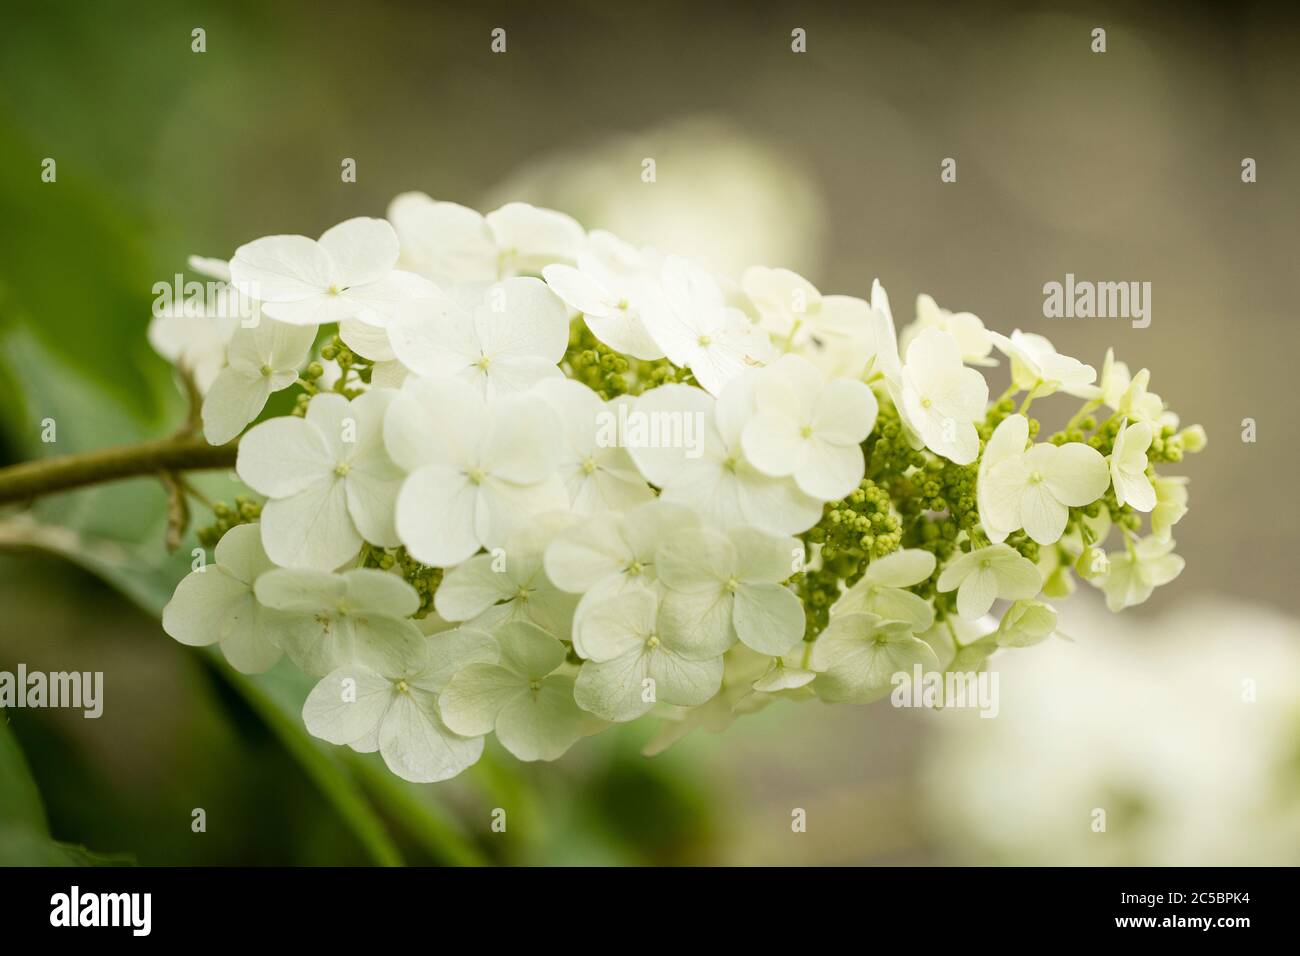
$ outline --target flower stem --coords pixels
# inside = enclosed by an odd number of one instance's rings
[[[49,494],[133,477],[173,472],[234,467],[238,444],[212,446],[199,435],[182,434],[162,439],[21,463],[0,469],[0,504],[27,501]]]

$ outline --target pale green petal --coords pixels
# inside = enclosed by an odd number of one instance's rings
[[[277,569],[266,572],[257,578],[255,588],[258,599],[263,605],[283,611],[308,614],[323,612],[333,612],[346,595],[347,585],[342,577],[326,571],[303,569]]]
[[[718,586],[714,591],[689,594],[667,590],[663,593],[659,616],[659,627],[665,642],[676,652],[692,659],[709,659],[728,650],[738,640],[733,625],[735,596]]]
[[[834,620],[813,646],[813,665],[820,673],[813,686],[819,697],[830,702],[868,702],[887,695],[892,688],[892,678],[896,673],[910,674],[917,663],[927,670],[938,669],[938,660],[929,645],[913,636],[904,626],[891,624],[881,625],[872,615],[856,614]]]
[[[585,592],[606,578],[620,574],[636,559],[623,535],[624,515],[608,512],[593,516],[574,528],[557,536],[545,550],[545,566],[548,577],[560,588],[576,593]]]
[[[1020,517],[1026,532],[1033,540],[1042,545],[1050,545],[1059,540],[1064,531],[1068,518],[1068,509],[1055,498],[1045,482],[1035,484],[1027,484],[1020,499]]]
[[[640,647],[656,632],[658,602],[653,592],[641,587],[632,587],[617,595],[607,597],[594,604],[581,616],[575,641],[584,656],[595,661],[610,661]]]
[[[865,578],[843,595],[832,608],[832,615],[839,616],[844,614],[865,612],[874,614],[882,619],[906,622],[918,634],[929,630],[934,620],[934,611],[929,601],[909,591],[893,587],[864,587]]]
[[[411,694],[398,694],[382,723],[379,738],[379,750],[386,764],[393,773],[405,780],[420,783],[436,782],[454,777],[480,758],[484,743],[483,736],[466,737],[453,733],[430,707],[427,698],[419,701]]]
[[[307,697],[302,711],[306,728],[313,735],[334,744],[352,744],[375,732],[392,703],[397,693],[391,681],[367,668],[355,665],[349,665],[339,668],[322,678]]]
[[[492,555],[478,555],[447,571],[435,594],[434,606],[438,614],[448,621],[467,621],[475,618],[497,602],[510,599],[517,589],[504,571],[493,569],[497,559]]]
[[[1045,483],[1053,496],[1063,504],[1076,507],[1091,504],[1105,493],[1110,477],[1104,457],[1094,448],[1085,444],[1073,442],[1060,446],[1051,458],[1043,472]]]
[[[360,568],[344,572],[342,576],[346,586],[346,601],[351,611],[382,615],[387,617],[402,618],[416,614],[420,605],[420,599],[413,587],[396,574],[372,568]]]
[[[583,664],[576,681],[574,693],[576,701],[581,708],[606,720],[617,722],[630,721],[648,712],[655,704],[655,698],[650,692],[651,686],[645,683],[649,678],[649,654],[641,647],[634,647],[617,657],[604,661],[589,660]]]
[[[470,736],[484,735],[492,730],[503,707],[514,698],[528,692],[528,684],[516,674],[497,664],[485,663],[471,663],[454,673],[438,698],[438,709],[447,726],[459,733]]]
[[[441,693],[453,676],[462,669],[473,663],[495,663],[499,657],[499,649],[495,640],[491,635],[483,631],[462,627],[431,634],[427,639],[428,658],[424,668],[410,676],[410,683],[426,691],[436,694]]]
[[[230,618],[232,610],[238,611],[246,601],[251,605],[243,609],[245,619],[251,611],[252,594],[249,585],[239,580],[218,565],[213,564],[191,573],[180,581],[171,599],[163,610],[162,625],[165,632],[177,641],[190,646],[207,646],[222,640],[238,623]]]
[[[786,580],[804,567],[805,551],[803,544],[796,537],[775,535],[753,528],[743,527],[730,530],[728,534],[738,557],[736,577],[742,581],[756,583],[778,583]]]
[[[934,572],[936,565],[936,559],[933,552],[921,549],[901,549],[871,561],[862,580],[873,585],[894,588],[905,588],[914,586],[928,579]]]
[[[740,560],[736,548],[725,535],[707,529],[685,531],[664,542],[657,551],[655,563],[659,579],[672,590],[687,593],[712,592],[719,584],[739,574]]]
[[[1020,600],[1011,605],[1003,616],[996,635],[996,642],[1002,646],[1024,647],[1036,644],[1050,636],[1055,630],[1057,622],[1057,615],[1054,609],[1044,603],[1031,600]]]
[[[969,620],[977,619],[989,611],[998,595],[998,573],[991,567],[978,567],[963,580],[957,595],[957,607],[960,615]]]
[[[804,634],[806,623],[803,606],[796,595],[788,589],[778,584],[743,584],[736,590],[733,614],[733,624],[737,637],[752,649],[773,656],[780,656],[799,643]]]
[[[561,642],[535,625],[525,621],[514,621],[500,626],[494,632],[500,651],[500,664],[525,680],[539,680],[547,676],[564,662],[566,651]]]
[[[992,565],[997,580],[998,598],[1010,600],[1025,599],[1035,597],[1042,589],[1042,577],[1035,563],[1014,552],[994,558]]]
[[[502,745],[521,761],[557,760],[581,737],[584,718],[574,698],[574,681],[572,677],[556,675],[546,678],[536,690],[529,689],[505,703],[496,721],[496,734]]]
[[[710,699],[720,688],[724,671],[724,662],[721,656],[699,661],[688,660],[661,645],[648,654],[648,676],[655,682],[653,688],[658,702],[682,706],[696,706]]]

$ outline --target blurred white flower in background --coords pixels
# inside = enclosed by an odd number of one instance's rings
[[[971,710],[935,714],[939,730],[923,775],[933,841],[961,860],[988,863],[1097,865],[1275,865],[1300,863],[1300,706],[1294,690],[1300,685],[1300,622],[1266,609],[1219,599],[1199,599],[1160,616],[1136,620],[1109,615],[1094,602],[1074,601],[1062,610],[1062,630],[1076,641],[1051,640],[1028,652],[998,656],[989,665],[1000,671],[1001,711],[996,720],[982,720]],[[1094,811],[1105,810],[1105,832],[1093,832]]]
[[[686,256],[716,271],[739,275],[754,263],[777,262],[806,275],[819,267],[826,211],[817,186],[799,163],[723,120],[698,115],[619,139],[586,143],[527,164],[490,193],[488,206],[518,199],[567,211],[591,229],[604,229],[634,243],[645,243]],[[654,182],[644,182],[646,159],[654,160]]]

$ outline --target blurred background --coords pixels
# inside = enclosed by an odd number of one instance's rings
[[[153,285],[183,271],[188,253],[227,258],[238,244],[272,232],[315,234],[351,215],[382,215],[392,195],[411,189],[485,209],[515,199],[561,208],[584,222],[738,271],[748,264],[788,265],[828,292],[868,295],[874,276],[888,287],[900,326],[920,291],[1001,331],[1034,330],[1097,368],[1110,345],[1188,422],[1206,426],[1210,449],[1186,462],[1192,510],[1175,531],[1187,571],[1145,605],[1113,618],[1086,586],[1063,606],[1063,640],[995,657],[1003,699],[999,719],[871,707],[778,704],[719,735],[697,734],[654,759],[639,755],[653,727],[627,727],[581,743],[558,765],[524,766],[496,749],[455,782],[417,788],[304,735],[287,675],[250,681],[162,634],[156,615],[189,561],[163,552],[163,492],[146,480],[56,498],[0,519],[0,669],[106,671],[105,716],[95,721],[68,710],[8,710],[0,719],[0,863],[131,860],[144,864],[637,863],[1300,863],[1300,593],[1293,579],[1300,513],[1288,499],[1298,466],[1293,406],[1300,178],[1300,29],[1282,5],[913,4],[887,12],[812,4],[137,3],[11,3],[0,16],[0,462],[165,434],[183,414],[168,369],[145,342]],[[1043,283],[1079,279],[1152,282],[1152,324],[1042,318]],[[44,418],[58,421],[58,443],[40,443]],[[507,30],[507,52],[489,52],[494,27]],[[940,162],[957,160],[957,183],[940,182]],[[793,28],[806,30],[807,54],[790,52]],[[1244,157],[1258,162],[1258,183],[1241,182]],[[507,832],[490,831],[493,809],[507,810]],[[793,809],[807,811],[807,833],[791,832]],[[357,182],[340,182],[343,159],[356,160]],[[1093,28],[1106,29],[1106,53],[1091,52]],[[1243,418],[1257,421],[1258,441],[1241,441]],[[657,182],[640,181],[645,157],[656,159]],[[43,159],[57,161],[57,182],[41,182]],[[191,52],[193,29],[206,31],[206,53]],[[1096,807],[1107,808],[1107,832],[1091,829]],[[205,809],[207,832],[192,832],[193,809]]]

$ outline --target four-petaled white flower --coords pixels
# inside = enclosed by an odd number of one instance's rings
[[[231,665],[244,673],[258,673],[269,669],[283,656],[278,637],[287,619],[280,612],[263,606],[255,597],[254,585],[259,576],[275,567],[263,550],[258,525],[237,525],[222,536],[215,549],[213,562],[193,571],[180,582],[162,614],[162,627],[167,634],[182,643],[192,646],[207,646],[217,642]]]
[[[741,436],[753,410],[752,378],[746,376],[732,382],[717,401],[699,389],[681,385],[663,385],[639,396],[631,413],[630,426],[646,426],[640,429],[628,428],[626,443],[643,476],[662,489],[662,499],[693,508],[706,520],[722,528],[749,526],[778,534],[797,534],[814,525],[821,513],[821,502],[801,491],[792,478],[775,478],[758,471],[744,455]]]
[[[439,712],[449,728],[466,736],[479,736],[494,731],[501,744],[521,761],[556,760],[582,736],[586,720],[574,699],[574,677],[554,672],[565,664],[565,647],[555,638],[528,622],[516,621],[499,625],[494,634],[498,655],[493,662],[474,662],[456,672],[438,699]]]
[[[1101,389],[1092,383],[1096,380],[1096,369],[1071,357],[1059,353],[1048,339],[1038,334],[1023,332],[1017,329],[1008,337],[992,331],[987,332],[996,347],[1011,360],[1012,380],[1019,389],[1027,391],[1033,398],[1042,397],[1061,391],[1083,400],[1092,400],[1101,396]]]
[[[702,388],[716,396],[728,382],[747,369],[764,365],[774,354],[769,336],[738,309],[727,304],[723,290],[713,276],[684,258],[673,256],[665,260],[662,273],[664,295],[662,305],[645,314],[643,319],[651,337],[672,363],[691,369]]]
[[[975,620],[987,613],[996,599],[1015,600],[1033,598],[1042,590],[1042,580],[1037,566],[1007,544],[993,544],[962,555],[947,565],[938,578],[937,589],[944,593],[957,590],[957,607],[960,615],[969,620]]]
[[[430,783],[452,778],[479,760],[484,746],[483,735],[463,736],[447,728],[438,711],[438,698],[453,673],[476,662],[496,659],[496,647],[489,635],[467,630],[454,630],[423,638],[422,653],[405,663],[373,668],[355,662],[342,665],[324,677],[307,697],[303,710],[304,725],[316,737],[366,753],[378,751],[391,771],[403,779],[418,783]]]
[[[262,238],[238,247],[231,263],[231,282],[241,293],[262,303],[262,311],[268,316],[290,324],[314,326],[353,318],[383,326],[398,303],[438,295],[437,287],[421,276],[395,268],[399,254],[398,236],[386,220],[358,217],[331,227],[317,241],[301,235],[279,235]]]
[[[1153,535],[1129,544],[1125,551],[1109,553],[1109,571],[1103,578],[1092,581],[1104,590],[1107,606],[1113,613],[1143,603],[1149,598],[1155,587],[1169,583],[1180,575],[1186,563],[1182,557],[1172,553],[1175,543],[1171,538],[1161,539]]]
[[[916,320],[903,332],[903,345],[904,349],[925,328],[934,328],[950,333],[957,343],[964,364],[980,366],[996,366],[998,361],[990,356],[994,342],[979,317],[969,312],[954,313],[939,306],[931,296],[923,293],[918,295],[916,302]]]
[[[396,673],[419,663],[424,647],[424,636],[409,618],[420,608],[418,593],[399,576],[376,569],[360,568],[338,573],[307,569],[280,568],[264,572],[257,578],[254,590],[259,603],[284,613],[286,619],[279,629],[281,646],[299,668],[311,676],[321,676],[348,663],[358,663],[385,673]]]
[[[573,647],[580,656],[587,657],[581,642],[583,617],[595,603],[637,587],[655,588],[657,580],[656,554],[660,545],[685,529],[698,527],[700,520],[696,513],[685,507],[660,499],[654,499],[625,513],[605,512],[573,525],[556,535],[546,549],[544,560],[547,576],[560,588],[582,596],[574,613],[573,628]]]
[[[972,463],[979,454],[979,436],[973,423],[983,419],[988,399],[988,384],[978,371],[964,366],[956,340],[948,333],[930,327],[919,333],[906,350],[906,361],[896,379],[889,382],[902,422],[932,451],[961,465]]]
[[[611,348],[643,360],[663,358],[664,352],[649,335],[642,317],[646,311],[664,308],[659,276],[660,258],[651,251],[640,251],[607,232],[594,231],[589,234],[586,247],[577,255],[577,268],[561,263],[546,266],[542,271],[547,284],[569,306],[580,313],[593,334]]]
[[[441,568],[458,564],[483,547],[500,546],[511,532],[527,524],[533,516],[567,508],[568,497],[556,472],[557,451],[552,437],[560,427],[554,411],[546,403],[524,395],[502,398],[488,406],[473,387],[459,380],[408,379],[390,406],[384,425],[384,442],[394,461],[408,473],[397,497],[395,519],[397,535],[415,559]]]
[[[818,673],[812,687],[820,698],[828,702],[867,703],[890,693],[894,675],[901,672],[910,675],[917,664],[928,671],[941,669],[931,646],[916,637],[905,622],[883,620],[875,614],[860,612],[840,616],[832,620],[813,645],[811,659],[812,669]]]
[[[476,555],[447,572],[435,594],[434,610],[445,620],[451,622],[468,622],[470,627],[492,631],[501,623],[516,620],[528,621],[555,637],[564,640],[569,640],[574,610],[579,598],[574,594],[560,589],[549,579],[543,566],[543,552],[559,531],[574,521],[570,515],[555,514],[543,516],[530,525],[511,534],[503,547],[489,554]]]
[[[334,392],[314,395],[303,418],[284,416],[265,421],[249,431],[240,442],[236,470],[245,484],[270,499],[263,508],[260,527],[267,553],[277,565],[333,570],[356,556],[364,541],[389,548],[400,543],[394,524],[394,504],[403,475],[385,451],[383,424],[386,410],[396,393],[376,388],[351,401]]]
[[[574,261],[585,236],[581,225],[569,215],[523,203],[511,203],[485,215],[452,202],[436,201],[423,193],[411,192],[398,195],[389,206],[388,217],[400,241],[400,265],[440,284],[488,282],[524,274],[538,274],[549,263]]]
[[[315,336],[315,330],[307,326],[295,326],[265,318],[252,328],[238,328],[228,344],[227,364],[210,384],[203,401],[202,416],[205,437],[211,444],[220,445],[233,439],[260,414],[271,394],[293,384],[307,358]]]
[[[786,355],[756,374],[753,390],[756,413],[742,430],[742,446],[748,460],[760,471],[774,477],[792,476],[801,490],[813,497],[829,501],[841,498],[858,486],[865,472],[865,462],[861,447],[874,425],[879,405],[871,389],[859,381],[843,378],[827,382],[815,366],[797,355]]]
[[[1122,506],[1126,504],[1141,512],[1150,512],[1156,506],[1157,500],[1156,490],[1146,472],[1148,465],[1147,453],[1153,438],[1153,427],[1146,422],[1129,423],[1123,422],[1115,438],[1109,463],[1111,482],[1114,488],[1117,503]]]
[[[741,288],[757,313],[760,326],[772,336],[775,343],[784,350],[799,349],[849,337],[854,325],[865,320],[868,307],[862,299],[841,295],[824,295],[807,279],[788,269],[757,267],[748,268],[741,278]]]
[[[412,373],[431,378],[453,378],[472,385],[488,398],[524,391],[543,379],[562,376],[558,364],[567,348],[569,332],[568,317],[563,303],[538,279],[527,277],[507,279],[488,288],[474,309],[463,308],[449,296],[402,304],[388,327],[393,353]]]
[[[1053,544],[1060,539],[1068,520],[1068,508],[1091,504],[1103,494],[1111,481],[1105,460],[1097,450],[1082,443],[1074,442],[1058,445],[1039,443],[1026,450],[1029,439],[1029,423],[1023,415],[1015,414],[1005,419],[995,430],[986,447],[980,463],[977,484],[977,502],[981,521],[991,542],[1002,542],[1012,532],[1022,528],[1039,544]]]
[[[587,659],[581,667],[574,690],[577,703],[585,710],[611,722],[626,722],[646,713],[659,703],[688,707],[703,704],[719,690],[724,672],[722,653],[702,656],[688,638],[689,623],[670,621],[663,612],[659,601],[651,590],[637,586],[616,597],[608,597],[599,603],[583,618],[581,643]]]
[[[608,403],[581,382],[560,378],[539,383],[534,393],[551,405],[559,417],[562,427],[557,469],[568,493],[571,510],[579,515],[611,510],[625,510],[653,499],[654,494],[622,444],[622,418],[630,408],[632,400],[624,395]]]
[[[934,612],[931,603],[907,589],[924,582],[933,574],[937,563],[933,552],[920,549],[902,549],[871,561],[861,579],[845,591],[832,607],[830,612],[832,617],[854,613],[872,613],[884,620],[903,621],[917,634],[927,632],[934,623]]]
[[[683,531],[661,545],[656,556],[658,578],[664,588],[663,615],[682,632],[682,652],[705,657],[724,653],[738,640],[758,652],[775,656],[785,654],[802,639],[806,625],[802,605],[793,592],[782,584],[803,566],[804,549],[797,539],[770,535],[753,529],[739,528],[724,534],[707,528]]]

